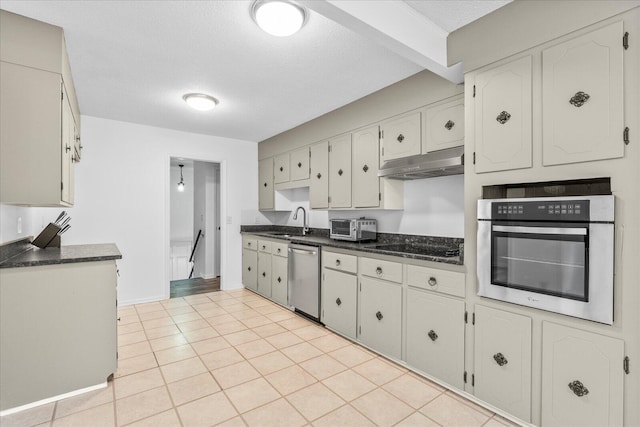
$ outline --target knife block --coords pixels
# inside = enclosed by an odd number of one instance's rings
[[[60,248],[61,240],[60,236],[57,234],[61,231],[60,227],[53,223],[49,223],[35,239],[30,243],[33,245],[40,248],[48,248],[46,247]]]

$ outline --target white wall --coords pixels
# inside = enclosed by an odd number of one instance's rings
[[[194,191],[193,166],[186,164],[183,168],[183,176],[185,184],[184,191],[180,192],[177,188],[177,184],[180,180],[180,166],[171,166],[170,171],[170,182],[169,186],[170,190],[170,236],[171,240],[193,240],[193,221]]]
[[[317,228],[328,228],[330,218],[357,218],[363,216],[376,219],[378,223],[378,231],[388,233],[408,234],[464,238],[464,184],[463,175],[442,177],[405,181],[405,188],[404,209],[399,211],[367,210],[356,210],[336,211],[314,210],[310,212],[310,226]],[[302,206],[309,212],[308,188],[286,190],[286,197],[292,205],[292,212],[264,212],[256,216],[253,221],[246,224],[271,224],[297,226],[301,226],[303,222],[300,215],[297,220],[293,220],[293,212],[297,206]]]
[[[39,233],[34,223],[32,209],[23,207],[0,204],[0,243],[5,243],[24,238]],[[21,232],[18,232],[18,223],[20,223]]]
[[[118,262],[120,273],[118,285],[118,296],[120,305],[168,298],[170,211],[169,207],[170,183],[170,156],[221,163],[221,205],[224,218],[221,235],[222,247],[222,289],[241,288],[241,245],[240,224],[255,217],[257,210],[257,143],[230,139],[83,116],[82,136],[84,149],[82,161],[76,166],[76,206],[70,210],[72,228],[63,236],[63,245],[116,242],[124,258]],[[33,208],[26,210],[36,216],[34,226],[54,220],[61,208]]]

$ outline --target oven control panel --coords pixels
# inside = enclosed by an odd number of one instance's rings
[[[556,221],[589,221],[589,200],[559,200],[533,201],[522,201],[514,202],[502,201],[492,203],[492,219],[512,220],[545,221],[553,220]]]

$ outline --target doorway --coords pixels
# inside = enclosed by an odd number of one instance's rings
[[[219,163],[194,160],[180,157],[170,157],[170,186],[169,195],[170,201],[169,254],[170,272],[169,297],[174,298],[220,290],[221,262],[221,238],[220,229],[221,207],[220,202],[221,184]]]

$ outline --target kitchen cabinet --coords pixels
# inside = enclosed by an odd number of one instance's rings
[[[271,250],[272,248],[271,289],[271,299],[276,302],[282,305],[288,305],[288,260],[287,243],[272,242]]]
[[[475,396],[528,422],[531,422],[531,372],[532,368],[531,337],[531,318],[516,314],[479,305],[475,305],[475,312],[474,381],[474,392]]]
[[[477,173],[532,167],[532,57],[529,55],[480,72],[475,76],[473,106],[475,149],[475,169]]]
[[[427,106],[423,114],[422,139],[422,154],[443,149],[464,145],[464,100],[462,95]]]
[[[623,426],[623,400],[624,384],[622,364],[624,356],[624,342],[621,340],[544,321],[542,331],[542,426]]]
[[[258,165],[259,185],[259,210],[269,210],[274,209],[275,204],[274,203],[274,158],[268,158],[259,161]]]
[[[624,130],[623,95],[623,55],[624,49],[621,41],[623,34],[623,22],[619,21],[548,48],[542,51],[542,117],[543,135],[542,140],[543,166],[554,165],[622,157],[624,153],[624,146],[621,136]]]
[[[271,281],[272,266],[271,243],[270,241],[258,240],[258,250],[257,261],[258,265],[257,286],[257,292],[268,298],[271,298]]]
[[[351,273],[338,271],[325,267],[323,270],[323,284],[322,291],[323,295],[322,306],[322,321],[328,327],[352,339],[356,339],[357,311],[357,276]]]
[[[358,338],[365,345],[383,354],[396,359],[401,359],[402,329],[402,286],[396,283],[360,276],[360,283],[358,299]]]
[[[351,208],[352,184],[351,163],[352,159],[352,143],[351,134],[347,134],[335,138],[329,141],[329,204],[329,208]]]
[[[0,203],[33,206],[72,206],[74,202],[75,164],[80,158],[80,115],[67,55],[63,29],[2,10],[0,14],[0,135]]]
[[[380,123],[381,138],[380,139],[380,165],[389,160],[413,155],[420,154],[421,150],[421,112],[412,112],[407,114],[384,121]]]
[[[465,304],[463,300],[438,295],[424,291],[410,288],[407,291],[406,323],[406,360],[408,364],[457,388],[463,389],[464,358]]]
[[[313,209],[329,208],[329,141],[323,141],[310,146],[310,187],[309,192],[310,206]]]
[[[308,146],[295,150],[291,151],[290,156],[290,181],[296,181],[309,179],[310,169],[310,149]]]
[[[276,156],[273,158],[274,168],[274,184],[283,183],[290,181],[290,153],[285,153]]]
[[[243,269],[242,278],[242,282],[245,287],[252,290],[257,291],[258,265],[258,255],[255,250],[243,249],[242,254],[242,263]]]
[[[379,207],[381,202],[380,185],[380,179],[377,174],[379,165],[379,130],[378,126],[373,126],[354,133],[353,138],[352,167],[352,206],[356,208]]]
[[[0,269],[1,296],[0,301],[0,334],[2,338],[0,349],[0,410],[7,410],[106,383],[107,379],[117,370],[116,262],[112,260],[104,260]]]
[[[367,257],[359,257],[359,269],[361,274],[367,276],[383,280],[401,284],[403,280],[403,266],[401,263],[373,258]]]

